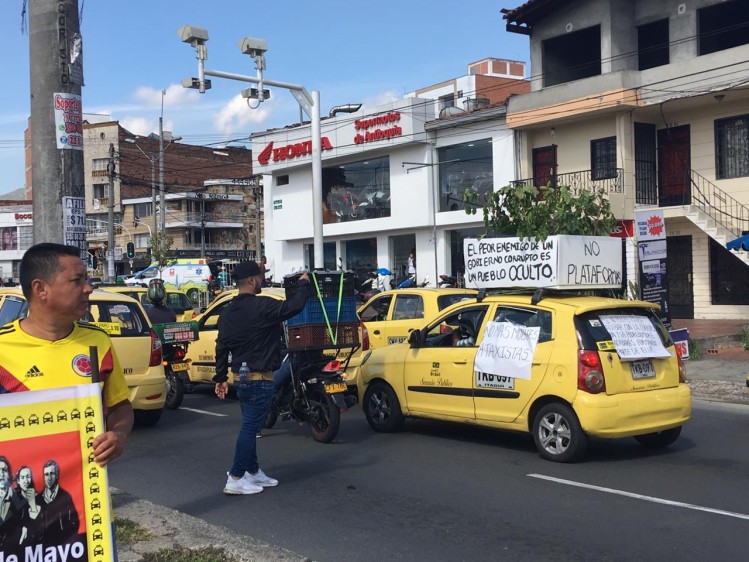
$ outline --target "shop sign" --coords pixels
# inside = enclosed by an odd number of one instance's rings
[[[386,140],[403,135],[403,131],[401,127],[396,124],[401,118],[401,113],[397,111],[393,111],[386,114],[357,120],[354,123],[355,131],[361,131],[354,136],[354,144],[362,144],[382,140]]]
[[[33,223],[33,213],[15,213],[14,216],[16,225],[28,225]]]
[[[635,213],[637,236],[638,241],[659,240],[666,238],[665,219],[664,214],[662,210],[656,210],[652,211],[639,211]]]
[[[277,200],[273,200],[273,206],[274,210],[281,210],[283,207],[283,200],[281,199],[275,199]]]
[[[68,93],[53,93],[53,106],[55,123],[57,146],[58,149],[64,149],[83,150],[83,125],[81,96]]]
[[[273,140],[258,154],[258,163],[262,165],[267,165],[271,162],[279,162],[303,156],[311,155],[312,149],[311,139],[303,142],[289,144],[275,149]],[[321,150],[332,150],[333,146],[328,137],[321,137]]]

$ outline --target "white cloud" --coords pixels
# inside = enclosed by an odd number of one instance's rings
[[[150,133],[158,131],[158,121],[156,120],[138,117],[126,117],[120,121],[121,126],[136,135],[141,136],[148,136]]]
[[[180,84],[172,84],[166,88],[163,98],[164,107],[176,107],[186,105],[191,105],[197,103],[200,94],[195,90],[183,88]],[[162,99],[162,90],[147,86],[141,86],[134,91],[134,98],[148,107],[161,107]]]
[[[240,131],[245,132],[250,125],[256,125],[264,122],[269,118],[274,108],[272,100],[266,101],[260,104],[257,108],[253,109],[248,106],[247,100],[238,95],[230,100],[214,117],[214,126],[219,133],[230,134]],[[254,108],[256,104],[258,104],[257,100],[249,100]]]
[[[375,96],[364,98],[362,102],[364,110],[365,109],[397,101],[402,99],[402,96],[393,90],[389,90],[379,94]]]

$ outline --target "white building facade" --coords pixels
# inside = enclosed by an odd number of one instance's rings
[[[314,262],[312,205],[321,205],[323,209],[324,264],[326,269],[342,268],[355,271],[360,277],[375,269],[384,267],[397,274],[404,273],[409,253],[415,250],[418,281],[434,286],[439,274],[457,274],[462,268],[462,237],[483,233],[482,215],[467,215],[463,209],[462,195],[465,189],[488,190],[504,185],[513,179],[513,136],[504,127],[504,107],[496,107],[435,120],[435,100],[408,98],[371,109],[366,115],[361,112],[325,119],[321,126],[323,192],[322,201],[313,201],[310,126],[304,125],[252,135],[253,171],[264,176],[265,226],[265,251],[275,280]]]
[[[21,259],[26,250],[33,244],[33,214],[32,205],[27,204],[0,207],[0,277],[5,283],[11,277],[17,284],[19,267]]]

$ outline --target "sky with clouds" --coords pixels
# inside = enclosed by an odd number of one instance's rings
[[[265,79],[303,85],[308,91],[319,90],[323,116],[332,106],[348,103],[364,103],[367,108],[402,97],[407,92],[465,74],[469,63],[488,57],[528,61],[528,38],[505,31],[500,9],[517,7],[522,1],[475,0],[468,5],[440,0],[380,0],[376,3],[357,0],[288,0],[281,2],[246,0],[129,0],[125,2],[79,0],[85,84],[82,92],[84,113],[107,114],[134,133],[144,135],[157,131],[163,103],[164,129],[183,137],[182,142],[216,146],[229,142],[240,145],[253,132],[289,125],[299,120],[299,107],[289,92],[273,87],[270,99],[253,110],[238,93],[250,84],[223,79],[212,78],[213,88],[204,94],[180,86],[181,79],[198,75],[194,49],[179,40],[176,31],[181,25],[190,24],[206,28],[209,32],[207,69],[255,76],[254,60],[240,53],[236,43],[246,35],[267,40]],[[4,67],[8,83],[0,93],[0,194],[24,186],[24,161],[23,138],[29,114],[29,38],[22,17],[23,0],[1,0],[0,5],[0,29],[10,49],[5,48]]]

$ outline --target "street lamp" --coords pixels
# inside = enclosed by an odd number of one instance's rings
[[[264,54],[267,50],[267,43],[261,39],[246,37],[239,41],[238,45],[243,54],[249,54],[256,61],[257,77],[204,69],[204,62],[207,57],[207,50],[205,44],[208,39],[208,33],[206,29],[195,26],[185,25],[176,30],[182,42],[188,43],[195,49],[198,62],[198,76],[182,80],[183,87],[197,89],[201,93],[210,88],[210,81],[204,76],[211,76],[257,84],[259,88],[243,90],[242,95],[246,98],[257,98],[260,103],[267,97],[263,87],[265,85],[283,88],[290,91],[301,108],[311,118],[311,140],[314,254],[313,267],[322,269],[324,264],[322,201],[322,168],[320,98],[320,91],[312,91],[311,95],[303,86],[294,84],[264,79],[262,74],[265,67]]]
[[[156,210],[156,189],[155,168],[157,159],[157,155],[149,156],[137,143],[137,138],[132,139],[128,138],[124,140],[133,145],[147,158],[151,165],[151,179],[152,201],[152,209],[153,225],[154,231],[157,227]]]

